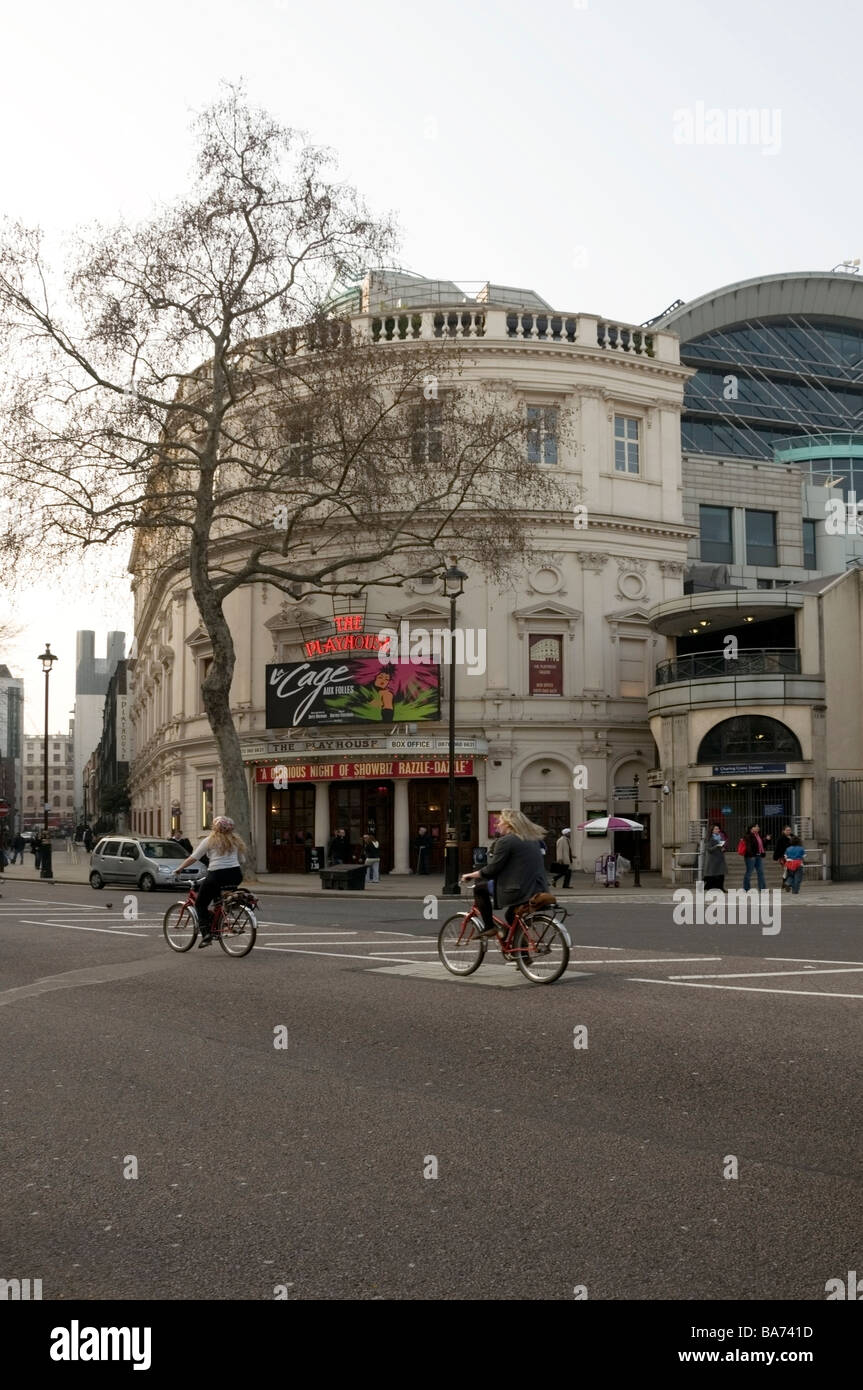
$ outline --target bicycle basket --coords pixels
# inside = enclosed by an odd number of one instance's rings
[[[223,900],[226,904],[248,906],[246,907],[254,908],[258,906],[258,900],[252,893],[245,889],[240,888],[223,892]]]

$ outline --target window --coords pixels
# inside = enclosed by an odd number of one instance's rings
[[[527,443],[528,463],[552,466],[558,464],[558,407],[528,406],[526,411],[527,419]]]
[[[619,693],[621,697],[645,697],[647,693],[646,685],[645,664],[646,645],[644,640],[621,638],[619,642]]]
[[[56,791],[60,790],[60,780],[54,780],[53,785],[53,790]]]
[[[128,842],[124,842],[122,848],[121,853],[121,857],[127,858],[133,860],[137,859],[139,856],[139,852],[137,846]]]
[[[297,426],[288,431],[288,440],[284,452],[284,470],[287,475],[294,478],[304,478],[313,476],[312,464],[313,460],[313,436],[310,428]]]
[[[639,455],[639,418],[615,415],[614,424],[615,471],[638,475],[640,470]]]
[[[430,400],[413,407],[411,414],[411,454],[413,465],[440,464],[442,457],[442,436],[443,408],[441,400]]]
[[[700,521],[700,540],[701,562],[733,564],[732,519],[731,508],[706,505],[701,505],[699,509]]]
[[[119,854],[120,840],[111,840],[104,842],[98,847],[96,852],[105,855],[117,856]]]
[[[32,791],[34,788],[34,782],[32,781],[28,781],[26,785],[27,789],[28,790]]]
[[[58,764],[61,760],[61,755],[58,753],[53,753],[53,762]]]
[[[27,762],[31,764],[34,760],[34,754],[32,753],[28,753],[27,756]]]
[[[212,827],[214,804],[213,806],[214,788],[214,782],[212,778],[203,778],[200,782],[201,827],[208,830]]]
[[[66,784],[66,791],[73,790],[73,786],[74,784],[72,779],[67,779]]]
[[[790,761],[799,761],[802,756],[800,744],[795,734],[783,724],[769,717],[745,715],[725,720],[716,725],[702,740],[697,757],[698,763],[725,762],[754,759],[760,761],[768,757],[782,757]]]
[[[773,567],[777,565],[776,534],[776,518],[773,512],[747,509],[745,515],[747,561],[748,565]]]
[[[53,806],[59,808],[61,804],[61,797],[53,797]]]
[[[554,695],[559,696],[563,694],[563,639],[560,635],[552,636],[533,635],[528,638],[529,670],[529,695]]]
[[[816,547],[816,521],[804,519],[802,523],[803,543],[803,566],[808,570],[817,570]]]
[[[201,687],[213,663],[213,656],[200,657],[198,663],[198,671],[199,685]],[[200,692],[199,712],[204,712],[205,707],[202,692]]]
[[[66,803],[67,807],[72,807],[74,804],[74,798],[71,796],[66,796]]]

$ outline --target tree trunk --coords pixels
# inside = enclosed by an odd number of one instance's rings
[[[225,793],[225,813],[234,820],[237,832],[248,846],[247,869],[254,875],[256,859],[251,832],[251,809],[239,737],[231,714],[230,695],[235,662],[233,639],[221,606],[193,544],[191,559],[192,591],[203,622],[212,643],[213,662],[201,688],[206,714],[217,745]]]

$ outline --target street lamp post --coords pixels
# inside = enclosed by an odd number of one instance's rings
[[[43,784],[44,795],[43,804],[43,841],[40,858],[41,866],[40,878],[53,880],[51,843],[49,833],[49,760],[48,756],[49,742],[49,678],[53,664],[58,658],[50,652],[50,645],[46,643],[45,652],[39,657],[45,677],[44,747],[43,767],[44,771]]]
[[[453,562],[444,575],[444,592],[450,599],[449,702],[449,773],[447,826],[445,852],[445,881],[443,889],[443,897],[460,897],[457,830],[456,819],[455,746],[455,663],[454,659],[456,618],[456,602],[464,590],[464,583],[468,576]]]
[[[635,833],[634,859],[633,868],[634,876],[633,883],[635,887],[640,886],[641,848],[641,836],[642,832],[639,828]],[[638,820],[639,777],[636,772],[633,779],[635,791],[634,820]]]

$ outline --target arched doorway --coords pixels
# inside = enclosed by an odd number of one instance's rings
[[[786,776],[788,762],[802,761],[802,747],[795,733],[780,721],[767,716],[741,715],[720,722],[704,736],[698,751],[698,763],[710,765],[712,775],[701,783],[701,816],[705,822],[718,824],[726,835],[732,851],[748,826],[757,822],[767,845],[774,843],[786,823],[797,827],[800,813],[800,780]]]

